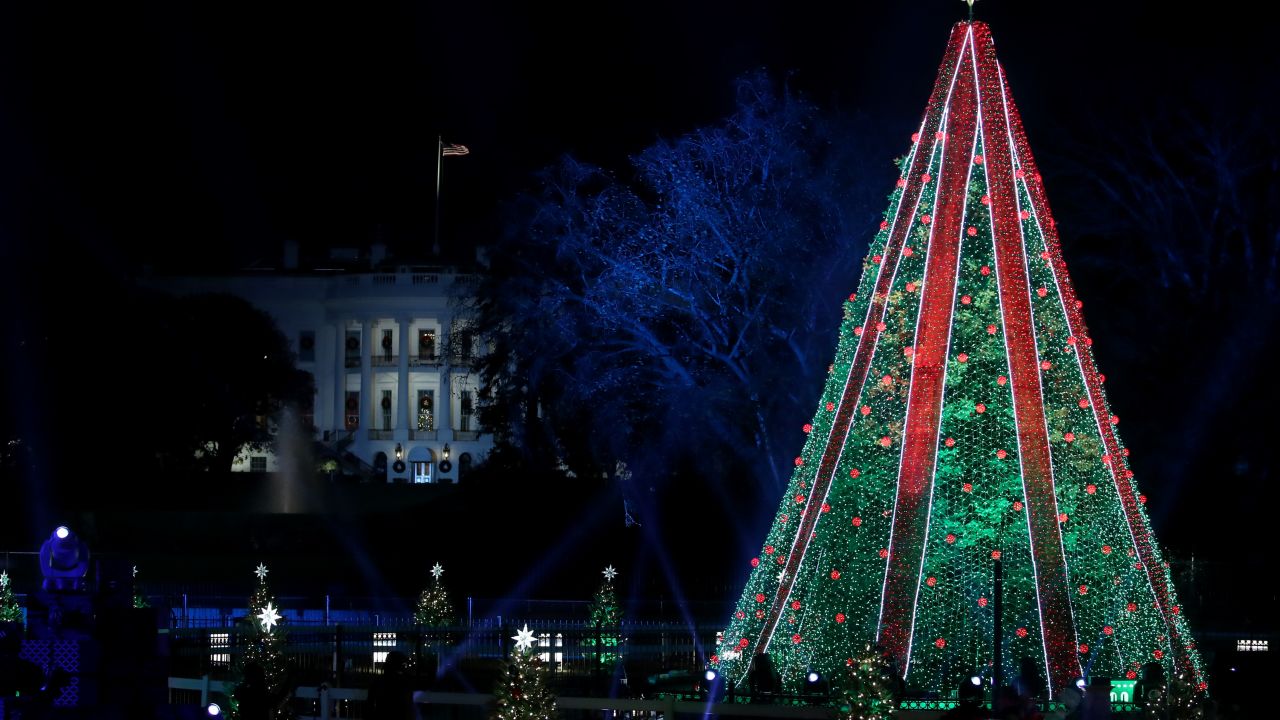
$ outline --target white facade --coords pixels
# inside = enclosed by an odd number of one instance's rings
[[[220,292],[239,296],[271,315],[289,341],[299,368],[314,376],[316,393],[309,418],[304,407],[302,420],[316,427],[315,440],[343,454],[348,452],[373,469],[375,480],[411,483],[456,483],[492,449],[492,436],[480,431],[475,413],[479,377],[470,371],[471,361],[484,348],[466,324],[456,318],[451,298],[457,285],[475,280],[475,276],[441,268],[401,266],[393,271],[248,272],[222,277],[183,277],[159,284],[169,291],[185,294]],[[276,472],[281,463],[269,453],[240,454],[233,470]]]

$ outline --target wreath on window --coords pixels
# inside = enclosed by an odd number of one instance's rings
[[[401,460],[396,460],[392,466],[394,472],[399,473],[404,472],[406,468],[405,462]]]
[[[383,348],[388,350],[392,348],[392,340],[391,336],[387,335],[382,338],[381,344]]]
[[[391,397],[383,397],[381,401],[381,407],[384,409],[390,409],[392,405]]]
[[[452,469],[452,462],[448,460],[444,460],[439,463],[439,469],[441,473],[449,473]]]
[[[346,338],[346,348],[353,351],[358,349],[359,345],[359,342],[357,338],[353,336]]]
[[[346,406],[349,411],[354,412],[358,407],[358,401],[355,396],[349,396],[346,401]]]

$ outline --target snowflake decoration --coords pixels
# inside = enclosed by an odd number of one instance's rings
[[[511,638],[516,641],[515,648],[523,652],[530,650],[535,639],[534,634],[527,627],[527,622],[522,629],[518,631],[516,635]]]
[[[443,567],[437,562],[431,569],[431,574],[438,583],[440,578],[444,571]]]
[[[256,571],[255,569],[255,574],[258,578],[260,582],[264,582],[269,571],[263,562],[258,564]]]
[[[611,581],[616,577],[617,573],[616,569],[614,569],[612,565],[606,567],[606,568],[603,572],[605,579]]]
[[[786,575],[786,571],[780,571],[777,576],[778,583],[781,583],[785,581]]]
[[[6,571],[0,571],[0,587],[6,587],[10,584],[10,579]]]
[[[268,602],[261,612],[256,616],[266,633],[270,633],[274,625],[278,624],[282,617],[272,603]]]
[[[132,568],[132,576],[136,578],[138,572],[138,568],[135,564]]]
[[[741,652],[736,650],[727,650],[722,655],[725,660],[736,660],[741,656]]]

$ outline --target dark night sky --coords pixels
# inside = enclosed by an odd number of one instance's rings
[[[794,85],[823,105],[867,112],[901,141],[882,150],[885,166],[905,151],[926,103],[951,26],[967,14],[961,0],[857,2],[648,0],[630,3],[222,3],[7,3],[0,7],[0,256],[5,304],[28,308],[23,290],[36,283],[72,288],[70,298],[87,300],[141,263],[213,269],[276,262],[282,239],[296,239],[307,249],[366,244],[380,225],[395,254],[408,260],[429,248],[435,188],[434,138],[470,146],[471,156],[445,159],[444,239],[455,249],[494,237],[499,204],[530,183],[530,173],[563,153],[615,167],[654,140],[717,121],[733,109],[732,80],[749,70],[794,71]],[[1244,110],[1279,99],[1270,30],[1243,1],[1197,5],[1190,14],[1166,2],[1047,2],[979,0],[975,16],[988,22],[1041,169],[1054,174],[1041,149],[1085,119],[1120,125],[1150,108],[1211,103]],[[1120,379],[1144,370],[1105,364],[1102,369]],[[1070,218],[1058,217],[1070,257]],[[1116,396],[1131,409],[1141,398]]]
[[[498,204],[529,182],[529,173],[565,152],[615,167],[654,139],[716,121],[732,109],[732,79],[753,68],[795,72],[795,84],[820,103],[867,111],[887,126],[901,128],[902,144],[884,148],[884,163],[904,152],[932,84],[950,26],[967,12],[959,0],[833,4],[804,2],[656,2],[618,4],[468,3],[277,4],[145,3],[130,7],[17,3],[0,10],[0,141],[7,242],[46,249],[84,246],[81,262],[127,267],[136,261],[213,267],[273,260],[282,238],[295,238],[309,248],[367,243],[379,225],[395,252],[406,257],[429,245],[435,189],[434,138],[469,145],[471,156],[446,160],[443,211],[445,236],[455,247],[493,236]],[[975,15],[989,22],[1033,143],[1069,116],[1107,115],[1114,100],[1128,106],[1170,91],[1189,97],[1228,76],[1240,93],[1274,96],[1275,83],[1258,63],[1265,53],[1260,26],[1242,8],[1220,7],[1193,16],[1174,12],[1167,3],[1040,3],[981,0]],[[1272,83],[1255,91],[1244,84],[1253,78]]]

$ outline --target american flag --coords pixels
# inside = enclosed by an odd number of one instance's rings
[[[464,145],[456,144],[443,144],[441,147],[442,156],[463,156],[468,155],[470,151],[469,148]]]

